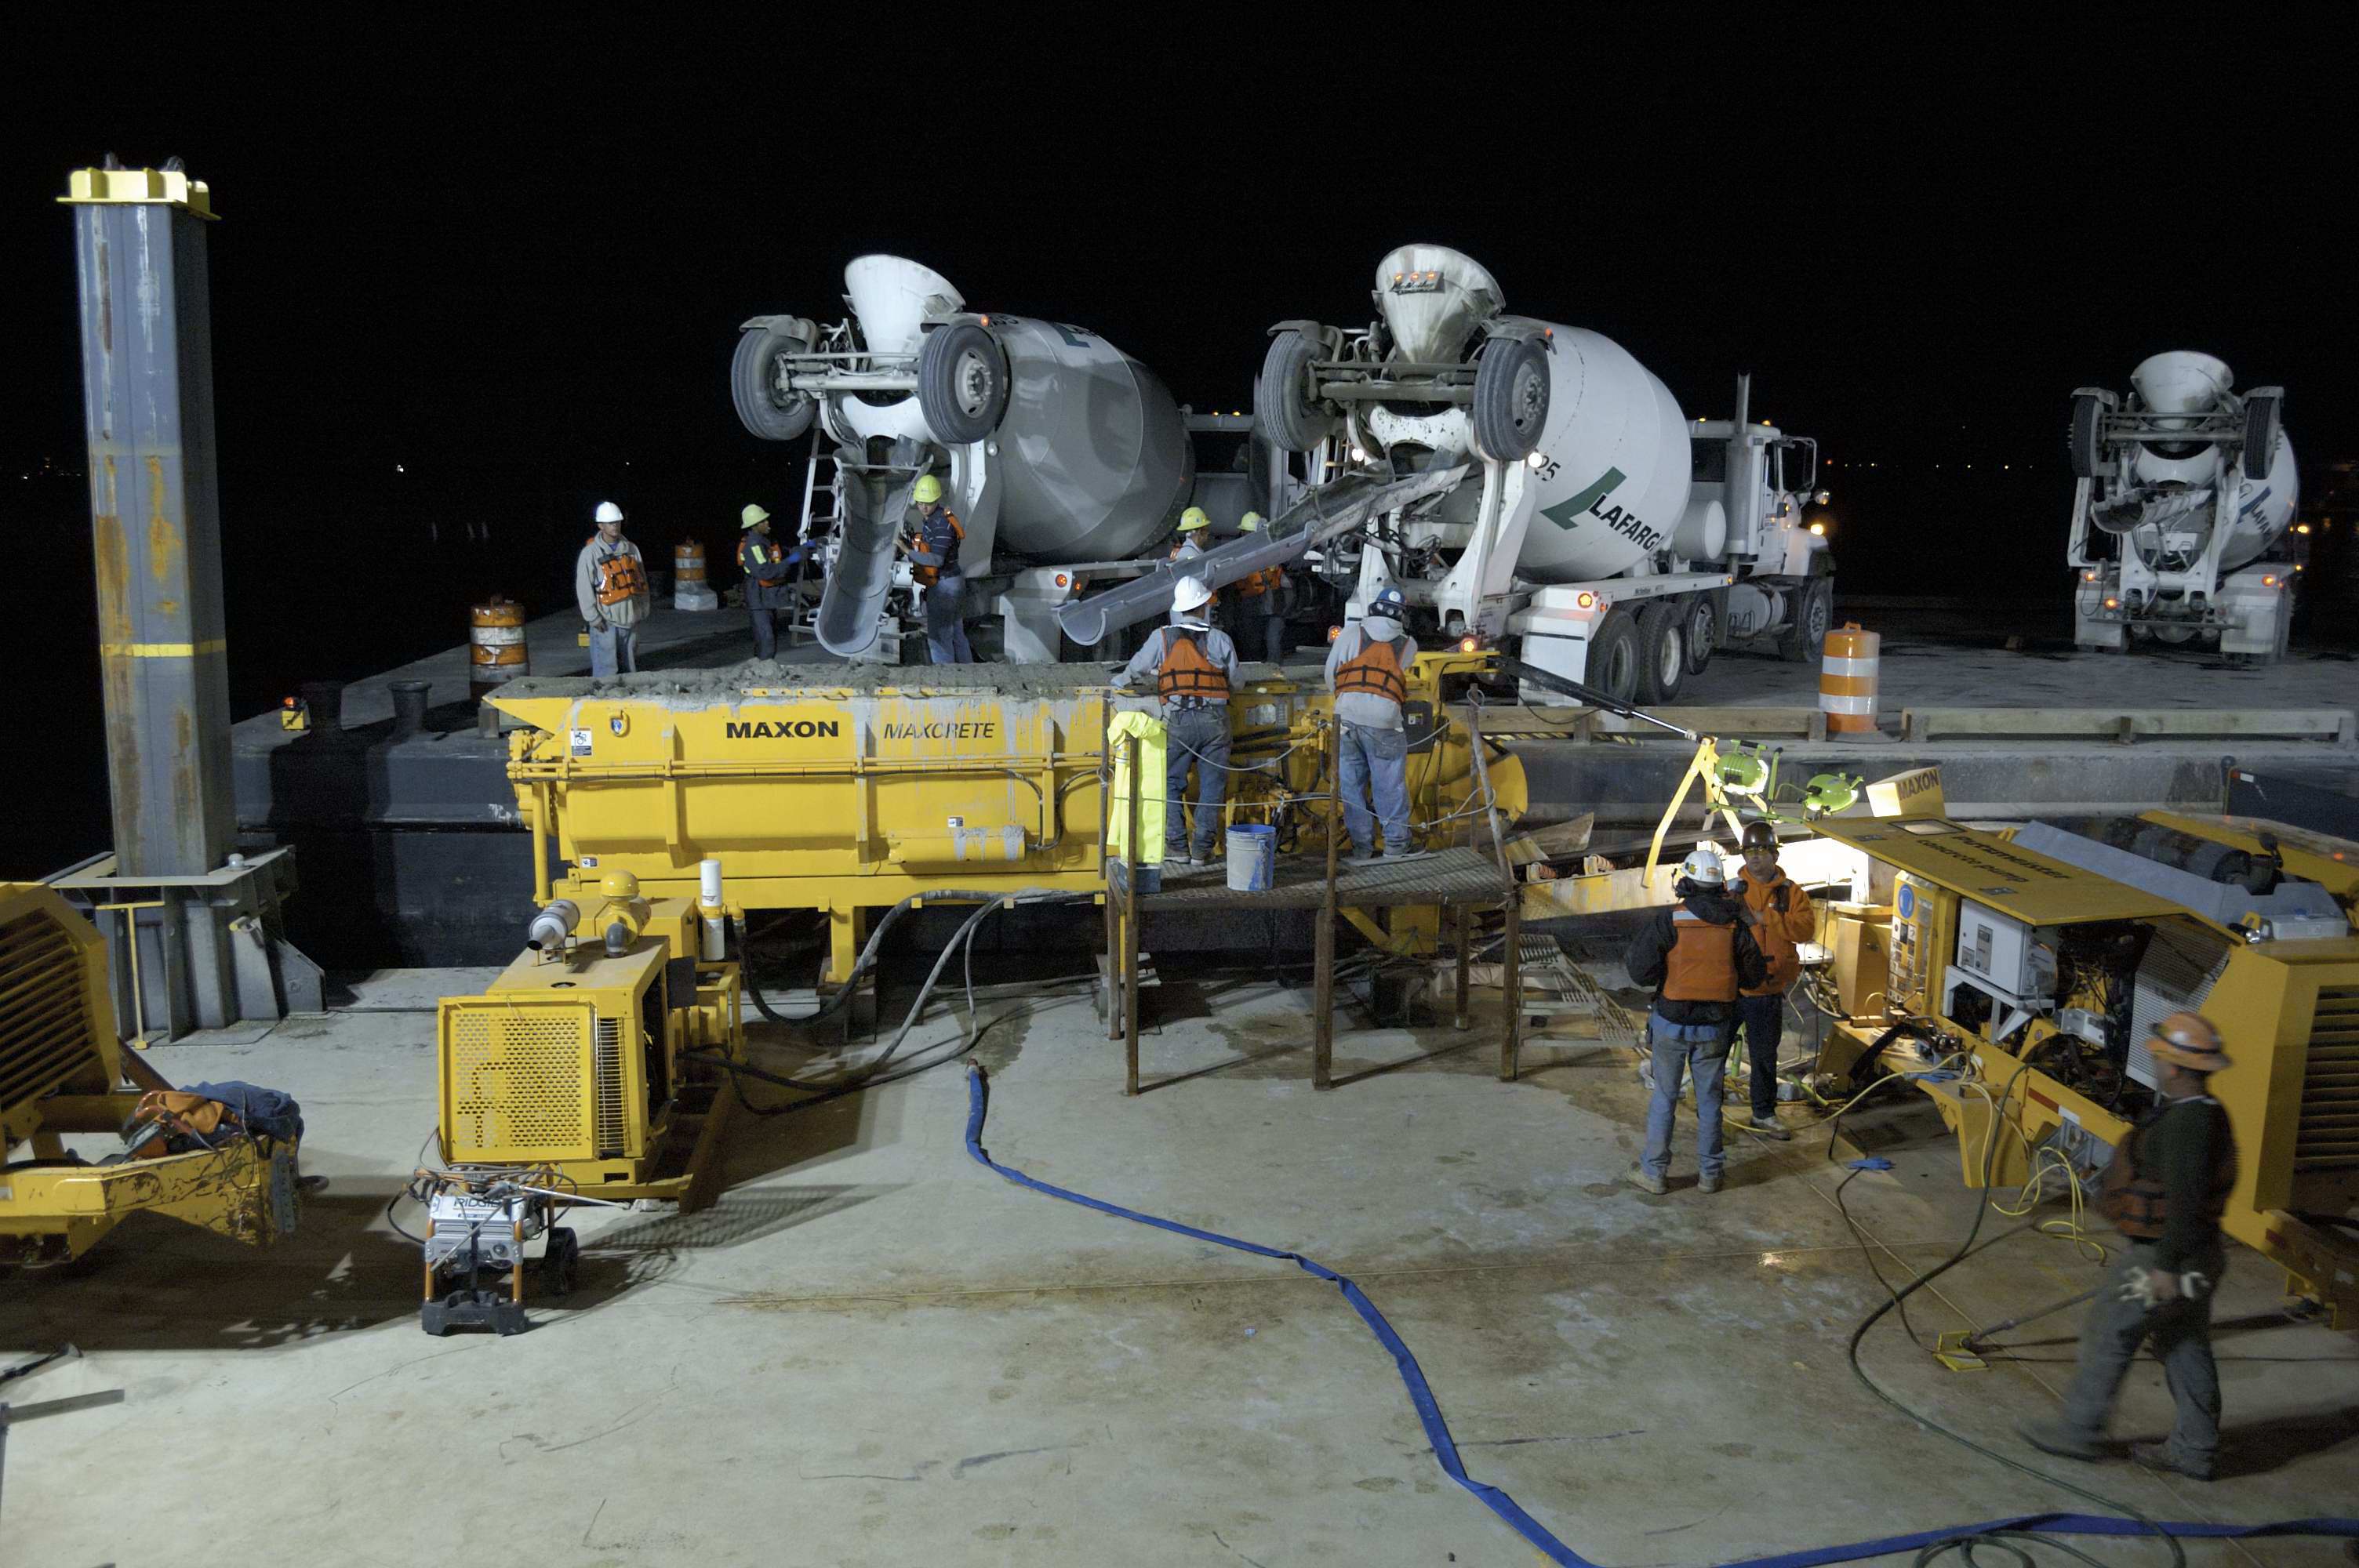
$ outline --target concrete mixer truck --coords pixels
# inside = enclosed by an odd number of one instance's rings
[[[1740,377],[1733,418],[1690,421],[1663,383],[1618,345],[1595,332],[1506,313],[1498,283],[1472,258],[1439,245],[1411,244],[1390,253],[1376,269],[1376,321],[1355,330],[1299,319],[1275,327],[1255,396],[1260,433],[1283,451],[1312,454],[1312,479],[1373,469],[1390,477],[1456,469],[1448,487],[1384,515],[1320,553],[1319,570],[1345,587],[1349,619],[1386,587],[1397,587],[1429,632],[1508,642],[1526,663],[1639,704],[1669,702],[1719,649],[1738,645],[1815,658],[1832,616],[1833,559],[1804,515],[1817,491],[1817,443],[1748,420],[1748,379]]]
[[[934,472],[964,531],[959,556],[969,617],[1000,616],[1005,658],[1051,663],[1060,654],[1057,610],[1086,590],[1148,569],[1137,557],[1190,503],[1230,523],[1260,503],[1254,471],[1198,474],[1193,438],[1205,431],[1250,435],[1247,416],[1186,414],[1147,368],[1087,330],[1042,319],[973,311],[943,276],[914,261],[875,254],[852,260],[845,271],[847,319],[827,328],[801,316],[759,316],[744,323],[732,366],[732,393],[741,422],[756,437],[784,443],[812,434],[799,533],[823,564],[813,628],[821,644],[839,657],[899,663],[905,636],[913,649],[921,588],[896,548],[917,478]]]
[[[2279,425],[2283,389],[2267,386],[2235,394],[2229,366],[2206,353],[2180,351],[2153,355],[2134,369],[2127,399],[2105,389],[2082,388],[2074,394],[2068,451],[2076,483],[2068,557],[2075,574],[2075,641],[2083,649],[2122,651],[2132,642],[2213,644],[2229,659],[2265,664],[2284,654],[2291,624],[2296,568],[2273,558],[2298,508],[2298,481],[2293,450]]]

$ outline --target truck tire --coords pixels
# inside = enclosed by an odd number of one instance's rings
[[[1626,608],[1614,607],[1603,617],[1589,642],[1585,683],[1625,703],[1637,703],[1641,665],[1636,622]]]
[[[1335,429],[1335,418],[1314,405],[1310,364],[1318,356],[1318,344],[1302,331],[1289,329],[1273,336],[1255,391],[1257,431],[1282,451],[1307,452],[1315,449]]]
[[[1661,598],[1647,606],[1636,620],[1636,645],[1639,653],[1636,702],[1644,708],[1676,702],[1688,676],[1687,628],[1693,607],[1682,598]]]
[[[2070,467],[2074,479],[2097,478],[2101,460],[2100,440],[2103,409],[2102,400],[2094,394],[2081,394],[2074,397],[2068,439]]]
[[[1829,577],[1812,579],[1796,591],[1794,619],[1780,638],[1779,652],[1785,661],[1809,663],[1821,656],[1832,620],[1832,583]]]
[[[1719,649],[1724,616],[1724,595],[1722,590],[1696,593],[1690,607],[1686,622],[1686,654],[1687,673],[1690,676],[1701,674]]]
[[[808,431],[815,416],[816,403],[808,394],[780,392],[777,385],[777,362],[782,356],[809,351],[808,342],[766,326],[742,333],[734,355],[731,375],[733,401],[743,426],[756,438],[776,441],[794,440]]]
[[[2242,461],[2245,477],[2259,481],[2267,476],[2273,463],[2279,429],[2279,399],[2273,395],[2253,395],[2246,398],[2245,413],[2245,438]]]
[[[1538,446],[1549,409],[1550,386],[1546,348],[1530,339],[1494,339],[1483,351],[1477,364],[1471,423],[1475,442],[1483,457],[1509,463],[1525,459]]]
[[[999,346],[987,330],[974,322],[956,322],[927,333],[920,352],[918,370],[919,406],[929,433],[944,445],[963,445],[982,440],[997,429],[1007,409],[1010,387],[1006,361]]]

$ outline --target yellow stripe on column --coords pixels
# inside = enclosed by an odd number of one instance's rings
[[[100,649],[102,655],[107,657],[163,658],[187,658],[225,652],[225,639],[214,639],[201,643],[102,643]]]

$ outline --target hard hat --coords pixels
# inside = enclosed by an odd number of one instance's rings
[[[1173,601],[1175,610],[1183,612],[1200,608],[1209,601],[1212,593],[1201,579],[1190,577],[1181,579],[1175,589]]]
[[[1714,890],[1724,889],[1726,881],[1724,866],[1719,852],[1707,846],[1700,846],[1687,856],[1681,864],[1680,878]]]
[[[1756,849],[1776,849],[1778,842],[1774,826],[1766,820],[1756,820],[1746,825],[1742,834],[1741,848],[1747,852]]]
[[[602,883],[602,891],[609,899],[626,900],[638,898],[640,892],[639,882],[635,873],[625,871],[616,871],[606,873]]]
[[[595,522],[601,525],[609,523],[621,524],[624,520],[624,514],[617,504],[611,502],[603,502],[599,504],[594,514]]]
[[[741,529],[750,529],[768,520],[770,514],[757,504],[749,503],[741,510]]]
[[[2154,1023],[2147,1047],[2158,1060],[2196,1072],[2210,1073],[2227,1068],[2233,1063],[2223,1051],[2220,1034],[2210,1020],[2190,1011],[2177,1011]]]
[[[943,488],[940,479],[932,473],[927,473],[919,478],[912,490],[912,499],[914,503],[920,504],[938,503],[942,499]]]
[[[1241,532],[1257,531],[1262,527],[1263,520],[1258,513],[1248,511],[1240,521],[1239,527]]]
[[[1182,513],[1178,531],[1183,534],[1203,529],[1210,526],[1210,518],[1201,507],[1190,506]]]
[[[1405,613],[1408,607],[1404,597],[1397,588],[1387,587],[1380,592],[1370,606],[1369,614],[1397,619]]]

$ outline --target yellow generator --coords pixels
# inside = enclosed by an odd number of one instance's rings
[[[933,891],[1099,892],[1121,714],[1153,704],[1112,691],[1103,665],[974,665],[910,668],[839,665],[796,670],[794,687],[746,685],[745,667],[586,679],[520,679],[488,699],[528,726],[512,738],[510,769],[523,821],[533,829],[539,898],[579,897],[610,871],[629,871],[652,896],[690,896],[706,858],[723,862],[734,906],[823,911],[831,917],[830,982],[852,974],[866,914]],[[1278,823],[1315,839],[1324,815],[1303,805],[1332,778],[1331,702],[1321,687],[1255,665],[1232,697],[1231,819]],[[1486,745],[1478,769],[1468,730],[1446,717],[1446,688],[1488,667],[1490,654],[1421,654],[1409,676],[1412,816],[1462,836],[1478,818],[1459,809],[1480,791],[1512,820],[1525,806],[1522,767],[1505,749]],[[573,871],[551,881],[550,849]]]
[[[668,1199],[690,1211],[712,1201],[729,1107],[724,1064],[744,1057],[744,1027],[737,966],[701,957],[705,916],[687,899],[646,899],[629,872],[611,871],[589,905],[554,900],[532,920],[526,950],[482,994],[442,999],[438,1007],[441,1169],[420,1172],[414,1195],[428,1206],[422,1324],[432,1334],[472,1325],[510,1334],[523,1328],[527,1243],[541,1240],[539,1294],[559,1295],[571,1286],[579,1246],[556,1217],[573,1205]]]
[[[218,1103],[179,1094],[117,1038],[106,986],[103,942],[84,919],[53,892],[38,884],[0,883],[0,1265],[45,1265],[74,1259],[133,1213],[153,1212],[251,1244],[266,1244],[293,1230],[299,1208],[299,1132],[277,1140],[246,1130]],[[68,1151],[63,1139],[73,1133],[125,1136],[132,1147],[93,1162]]]
[[[2210,1080],[2235,1130],[2242,1163],[2223,1228],[2287,1271],[2297,1289],[2340,1310],[2359,1307],[2359,1238],[2346,1227],[2359,1195],[2359,944],[2351,915],[2359,892],[2359,847],[2261,822],[2154,814],[1983,831],[1938,816],[1818,823],[1819,832],[1864,851],[1872,860],[1884,941],[1864,944],[1886,968],[1881,996],[1871,982],[1840,976],[1838,989],[1868,1002],[1830,1035],[1821,1067],[1861,1080],[1873,1069],[1911,1072],[1959,1134],[1965,1181],[2018,1184],[2060,1171],[2085,1184],[2153,1101],[2157,1075],[2147,1044],[2153,1022],[2178,1010],[2203,1012],[2222,1030],[2235,1065]]]

